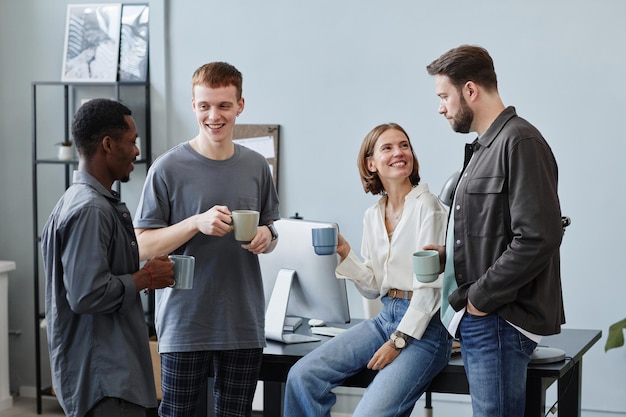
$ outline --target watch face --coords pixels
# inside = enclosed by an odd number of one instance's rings
[[[400,337],[396,337],[394,341],[396,347],[400,349],[404,348],[406,345],[406,341],[404,338]]]

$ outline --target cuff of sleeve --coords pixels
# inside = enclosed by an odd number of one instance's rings
[[[124,286],[124,296],[120,310],[120,314],[124,315],[129,311],[130,311],[136,300],[137,291],[135,282],[130,274],[119,277]]]

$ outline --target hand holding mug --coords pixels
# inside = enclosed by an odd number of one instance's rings
[[[165,254],[160,256],[156,256],[148,260],[145,264],[142,269],[149,273],[150,282],[146,288],[151,289],[158,289],[168,287],[174,283],[174,264]]]
[[[337,234],[338,242],[336,250],[341,259],[341,261],[345,260],[349,254],[351,248],[349,244],[345,238],[339,233]]]
[[[223,236],[231,232],[233,229],[231,225],[231,213],[227,206],[221,206],[217,205],[204,212],[194,216],[195,220],[196,229],[205,235],[212,236]]]
[[[428,244],[423,247],[423,250],[434,250],[438,252],[439,256],[440,267],[440,271],[438,272],[442,273],[444,270],[446,258],[446,250],[445,246],[433,244]]]

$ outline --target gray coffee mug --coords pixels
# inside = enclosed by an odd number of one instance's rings
[[[235,210],[231,213],[235,240],[242,242],[250,242],[256,234],[260,215],[258,211],[250,210]]]
[[[413,254],[413,270],[416,277],[420,282],[427,283],[435,281],[438,277],[440,273],[440,263],[438,250],[427,250],[425,251],[418,251]]]
[[[193,286],[195,263],[195,259],[193,256],[185,255],[170,255],[169,257],[174,263],[174,277],[175,285],[171,288],[178,289],[191,289]]]

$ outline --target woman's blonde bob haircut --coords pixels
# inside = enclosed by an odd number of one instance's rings
[[[403,133],[406,137],[409,143],[413,157],[413,168],[409,178],[412,185],[418,185],[420,181],[419,168],[419,164],[409,137],[405,130],[399,125],[395,123],[386,123],[374,127],[366,136],[363,141],[358,157],[357,164],[365,193],[371,193],[374,195],[383,194],[385,191],[377,172],[371,172],[368,167],[367,159],[373,156],[376,143],[380,136],[387,130],[394,129]]]

